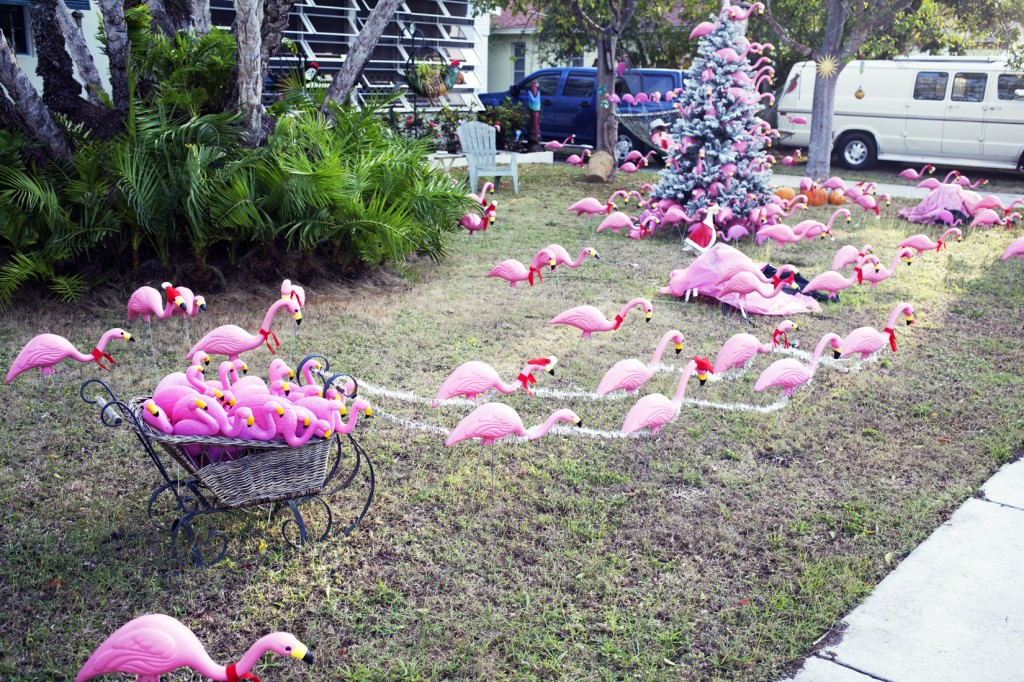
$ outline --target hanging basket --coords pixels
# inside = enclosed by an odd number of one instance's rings
[[[431,99],[435,99],[448,92],[457,82],[460,68],[458,64],[447,65],[442,61],[430,60],[428,61],[415,61],[408,65],[405,72],[405,79],[411,90],[418,95]]]

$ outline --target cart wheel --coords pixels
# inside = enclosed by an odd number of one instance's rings
[[[159,529],[165,531],[172,531],[182,517],[210,508],[211,506],[198,490],[192,480],[169,482],[157,488],[150,497],[147,506],[147,514],[154,525]]]
[[[304,385],[305,378],[303,372],[305,365],[314,361],[320,363],[320,370],[326,374],[329,370],[330,366],[329,362],[326,357],[319,354],[310,354],[303,358],[296,367],[295,372],[296,373],[295,382],[300,386]]]
[[[183,516],[171,529],[170,553],[174,561],[183,567],[204,567],[219,563],[226,555],[228,540],[227,535],[220,529],[213,528],[213,515],[218,512],[207,512],[201,511]]]
[[[329,535],[333,526],[333,512],[326,499],[319,495],[311,495],[298,501],[286,500],[286,507],[292,516],[282,523],[281,534],[287,544],[295,548],[311,542],[319,542],[325,540]]]

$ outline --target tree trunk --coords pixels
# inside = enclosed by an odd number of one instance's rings
[[[237,99],[238,107],[243,117],[243,127],[248,144],[255,147],[260,141],[262,110],[262,94],[263,78],[261,66],[261,30],[263,15],[261,0],[235,0],[234,5],[236,14],[234,26],[238,46],[236,71]]]
[[[357,78],[370,56],[375,45],[391,17],[401,3],[401,0],[380,0],[367,19],[354,43],[350,47],[345,62],[328,87],[322,111],[327,112],[326,106],[328,101],[343,103],[347,100],[356,83]]]
[[[826,78],[816,72],[814,93],[812,101],[812,115],[810,140],[808,152],[807,175],[817,181],[822,181],[829,177],[832,146],[834,104],[837,80],[843,66],[840,55],[846,19],[846,2],[842,0],[829,0],[827,4],[828,16],[825,35],[820,53],[813,55],[819,59],[825,56],[830,56],[837,60],[837,72]]]
[[[58,0],[56,4],[56,16],[63,34],[67,50],[71,55],[79,75],[85,84],[86,94],[90,102],[97,106],[101,105],[101,94],[105,94],[100,75],[97,69],[91,53],[80,28],[63,0]]]
[[[0,93],[0,129],[16,132],[26,132],[19,119],[13,103],[5,94]]]
[[[20,68],[14,51],[7,42],[5,36],[0,31],[0,83],[12,100],[16,114],[23,128],[42,145],[50,157],[59,160],[70,160],[72,152],[60,128],[52,117],[49,110],[27,76]]]
[[[127,71],[127,65],[130,47],[128,40],[126,23],[123,10],[123,0],[97,0],[103,19],[103,28],[107,41],[107,53],[109,64],[111,84],[115,109],[122,119],[128,114],[130,92]]]
[[[43,81],[42,101],[52,110],[68,115],[75,113],[81,101],[82,86],[74,77],[72,60],[65,47],[64,37],[60,28],[57,13],[57,4],[59,0],[33,0],[31,4],[30,18],[34,50],[37,57],[36,73]]]
[[[613,35],[605,34],[598,40],[598,51],[597,84],[599,92],[601,88],[605,88],[605,94],[598,96],[597,100],[598,104],[596,114],[596,151],[604,151],[611,155],[613,161],[617,160],[616,155],[616,148],[618,124],[615,114],[616,104],[607,100],[607,95],[615,92],[615,61],[617,38]],[[608,181],[615,180],[615,168],[617,164],[613,163],[613,168]],[[607,102],[609,106],[603,106]]]
[[[296,0],[265,0],[264,7],[264,15],[261,30],[261,41],[260,58],[261,74],[265,81],[269,68],[269,61],[277,52],[287,26],[289,13]]]
[[[163,0],[148,0],[147,4],[152,18],[153,24],[168,36],[173,36],[176,32],[176,27],[174,22],[168,13]]]
[[[196,33],[201,36],[209,33],[212,27],[212,23],[209,0],[191,0],[192,25]]]

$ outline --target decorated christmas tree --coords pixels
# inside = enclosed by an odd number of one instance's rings
[[[758,80],[767,80],[766,58],[759,58],[760,76],[748,59],[749,55],[757,56],[761,46],[749,42],[744,35],[745,21],[735,21],[739,8],[734,7],[723,10],[721,17],[703,26],[710,30],[701,40],[696,58],[684,78],[683,91],[676,102],[683,113],[669,132],[677,146],[669,154],[665,168],[661,171],[654,197],[676,200],[691,216],[699,209],[715,203],[724,210],[717,219],[722,224],[750,221],[751,213],[766,204],[770,195],[771,170],[766,158],[765,148],[770,144],[769,125],[756,116],[762,106],[757,87]],[[751,222],[750,232],[758,227]]]

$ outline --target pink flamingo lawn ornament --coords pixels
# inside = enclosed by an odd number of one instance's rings
[[[796,288],[793,273],[787,278],[779,281],[774,287],[761,281],[757,276],[750,272],[744,271],[737,273],[724,282],[719,294],[720,297],[730,294],[737,294],[739,298],[739,309],[744,319],[749,320],[746,308],[746,298],[750,293],[755,293],[765,298],[773,298],[779,294],[785,286]]]
[[[916,185],[917,188],[935,189],[941,185],[949,183],[951,178],[959,177],[962,174],[957,170],[951,170],[941,182],[934,178],[928,178]]]
[[[983,209],[975,214],[974,219],[968,227],[972,228],[978,226],[990,227],[998,225],[1008,227],[1012,225],[1015,219],[1021,217],[1019,213],[1013,212],[1002,218],[992,209]]]
[[[133,321],[140,316],[148,327],[155,368],[157,365],[157,358],[155,348],[155,342],[152,332],[151,319],[155,317],[162,320],[170,318],[176,309],[183,313],[189,310],[180,292],[168,282],[163,282],[160,287],[166,292],[167,301],[165,305],[159,291],[149,286],[143,286],[135,290],[130,297],[127,306],[128,321]]]
[[[105,370],[110,371],[102,362],[103,358],[115,365],[112,355],[105,352],[106,347],[110,340],[118,338],[134,342],[132,335],[120,328],[113,328],[104,333],[90,354],[81,353],[66,339],[58,335],[46,333],[38,335],[30,340],[19,352],[6,376],[6,382],[10,383],[18,375],[30,369],[36,368],[40,370],[39,381],[38,402],[42,401],[43,375],[51,376],[54,386],[59,387],[54,369],[56,365],[65,359],[70,358],[83,363],[94,362]],[[69,413],[62,391],[61,398],[64,403],[65,411]],[[36,428],[38,431],[38,411]]]
[[[633,358],[621,360],[608,370],[602,378],[597,389],[597,394],[603,396],[613,391],[620,390],[625,390],[627,394],[631,394],[652,378],[665,350],[670,340],[673,344],[677,355],[682,351],[684,339],[683,334],[677,330],[670,330],[663,335],[656,348],[650,362],[646,366],[639,360]]]
[[[581,266],[586,259],[590,256],[600,261],[600,256],[594,248],[590,247],[584,247],[574,262],[569,253],[565,248],[558,244],[553,243],[538,252],[538,257],[542,252],[546,252],[554,262],[550,265],[551,269],[557,271],[557,266],[563,265],[571,269],[575,269]]]
[[[630,175],[640,170],[638,166],[632,162],[627,161],[619,166],[619,170],[624,172]]]
[[[207,304],[204,296],[194,294],[191,289],[184,287],[177,287],[177,290],[184,304],[184,308],[178,307],[172,308],[172,317],[180,316],[182,320],[182,324],[186,339],[187,345],[192,346],[191,342],[188,319],[197,317],[199,313],[207,311]]]
[[[792,155],[788,155],[781,158],[779,162],[783,165],[789,167],[797,164],[802,161],[802,153],[800,149],[796,149]]]
[[[104,674],[121,672],[138,675],[138,682],[159,682],[160,676],[182,667],[188,667],[211,679],[234,682],[243,678],[256,679],[249,673],[265,652],[272,651],[282,656],[290,656],[311,665],[313,657],[306,646],[289,633],[279,632],[264,636],[255,642],[238,661],[225,667],[214,662],[191,630],[175,619],[162,614],[148,614],[137,618],[122,626],[103,642],[89,658],[76,677],[74,682],[84,682]]]
[[[526,281],[533,287],[535,275],[540,282],[543,281],[540,268],[532,266],[528,267],[519,261],[514,259],[508,259],[501,262],[492,269],[486,276],[489,278],[500,278],[508,281],[511,288],[514,288],[520,282]]]
[[[225,355],[232,361],[237,360],[241,353],[254,349],[265,343],[272,354],[276,353],[270,342],[270,337],[273,336],[275,344],[281,346],[276,336],[271,330],[271,325],[276,314],[281,308],[288,308],[296,322],[301,324],[302,314],[298,302],[291,298],[278,300],[268,308],[258,334],[250,334],[237,325],[224,325],[216,328],[204,336],[187,354],[185,358],[190,358],[201,350],[213,355]]]
[[[716,26],[715,24],[707,21],[705,21],[698,24],[691,32],[688,39],[691,41],[701,38],[709,34],[715,30]]]
[[[894,275],[900,259],[906,259],[908,267],[911,263],[915,254],[913,250],[909,248],[901,248],[899,252],[895,255],[889,268],[862,269],[861,273],[863,280],[870,283],[872,288],[876,288],[877,284],[890,278]]]
[[[946,238],[951,235],[955,236],[958,242],[962,241],[963,237],[960,229],[954,227],[945,231],[936,242],[932,242],[930,238],[924,234],[917,234],[907,238],[898,245],[899,248],[910,248],[915,250],[918,256],[924,251],[929,251],[933,250],[937,252],[946,246]]]
[[[849,277],[845,277],[840,273],[832,270],[823,272],[813,278],[803,287],[802,292],[807,293],[814,291],[821,291],[827,293],[829,301],[838,298],[838,292],[846,289],[863,281],[863,275],[859,266],[855,273]]]
[[[900,177],[910,181],[919,180],[927,174],[933,173],[936,169],[932,164],[925,164],[920,171],[917,171],[912,168],[905,169],[898,174],[898,177]]]
[[[914,309],[909,303],[901,302],[896,305],[891,314],[883,331],[879,332],[871,327],[863,327],[853,330],[842,341],[843,350],[839,357],[844,358],[859,354],[864,361],[889,344],[893,352],[897,352],[897,344],[895,330],[898,317],[902,313],[905,318],[905,324],[909,326],[914,324]]]
[[[484,207],[488,204],[487,194],[494,194],[494,186],[493,182],[488,181],[483,183],[479,195],[471,193],[468,196],[478,202]]]
[[[834,333],[830,333],[823,336],[818,342],[809,364],[805,366],[799,361],[793,358],[787,358],[776,361],[762,372],[755,384],[754,391],[759,392],[773,386],[781,386],[785,396],[790,397],[796,388],[809,382],[815,373],[822,353],[828,344],[831,348],[835,358],[839,358],[842,352],[842,339]]]
[[[614,321],[607,320],[599,309],[593,306],[587,305],[578,306],[565,311],[550,320],[547,324],[566,325],[576,327],[581,330],[581,338],[591,338],[591,333],[600,332],[615,331],[619,329],[629,311],[635,307],[642,308],[645,313],[645,319],[649,323],[652,317],[653,307],[650,301],[644,298],[635,298],[625,304],[615,316]]]
[[[630,216],[623,212],[616,211],[612,213],[600,223],[595,232],[598,233],[609,229],[618,234],[620,230],[625,229],[631,231],[638,229]]]
[[[494,445],[496,440],[513,434],[524,437],[528,440],[536,440],[542,437],[559,421],[571,422],[580,428],[582,425],[582,419],[569,409],[561,409],[554,412],[542,423],[527,430],[517,412],[510,406],[492,402],[478,407],[460,421],[444,441],[445,446],[450,447],[464,440],[479,438],[481,446],[477,460],[477,474],[479,470],[480,454],[485,446],[491,446],[491,493],[494,486]]]
[[[566,163],[577,166],[581,168],[585,165],[586,160],[587,156],[591,154],[591,150],[586,149],[579,155],[575,154],[571,155],[566,159]]]
[[[610,197],[604,204],[594,197],[587,197],[572,204],[567,210],[577,212],[577,217],[587,214],[588,219],[596,215],[604,215],[609,214],[617,208]]]
[[[832,266],[832,270],[837,271],[857,262],[858,258],[861,258],[872,252],[872,245],[866,244],[858,251],[857,247],[850,245],[845,245],[838,250],[833,260]]]
[[[1005,261],[1015,256],[1018,259],[1024,257],[1024,237],[1019,237],[1021,238],[1014,239],[1007,247],[1000,259]]]
[[[43,375],[55,376],[54,367],[65,359],[70,358],[83,363],[95,362],[101,369],[110,370],[101,362],[105,359],[115,365],[114,359],[104,350],[111,339],[120,338],[129,341],[135,341],[131,334],[121,328],[113,328],[104,333],[92,351],[88,354],[80,352],[66,339],[58,335],[46,333],[38,335],[29,341],[20,351],[6,376],[6,382],[10,383],[19,374],[29,369],[38,368],[40,372],[40,382]]]
[[[472,401],[479,395],[493,389],[500,393],[510,394],[522,389],[532,396],[531,384],[537,383],[534,372],[546,372],[554,376],[557,359],[553,356],[528,360],[514,382],[506,384],[491,365],[480,361],[471,361],[464,363],[457,368],[446,378],[432,402],[432,407],[438,408],[443,400],[459,396],[463,396]]]
[[[566,145],[574,143],[574,134],[564,139],[562,142],[552,140],[544,144],[543,148],[547,150],[553,151],[557,151],[561,149]]]
[[[627,413],[622,426],[623,433],[634,433],[646,428],[650,430],[650,445],[659,433],[662,427],[671,422],[677,417],[681,409],[689,379],[695,373],[701,386],[707,381],[708,373],[712,371],[709,360],[695,356],[684,368],[674,396],[670,399],[661,394],[653,394],[642,397]],[[650,447],[644,465],[646,471],[650,458]]]
[[[742,333],[734,335],[723,344],[716,357],[713,367],[713,373],[719,375],[731,369],[743,369],[755,355],[770,353],[778,344],[783,343],[788,347],[788,332],[797,330],[799,325],[789,320],[783,320],[774,330],[771,344],[763,344],[752,334]]]
[[[874,211],[876,218],[880,217],[880,212],[879,201],[884,201],[887,207],[890,203],[892,198],[887,194],[878,194],[877,198],[867,193],[853,199],[853,202],[867,211]]]

